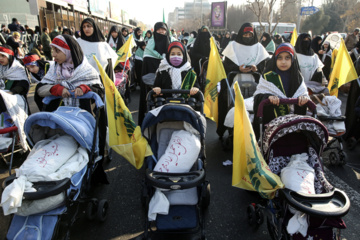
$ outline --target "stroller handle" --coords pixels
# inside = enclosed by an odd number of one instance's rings
[[[264,106],[272,105],[272,104],[269,99],[264,99],[259,105],[257,113],[257,117],[262,118],[263,116],[263,110]],[[280,103],[278,104],[292,104],[297,105],[298,103],[298,99],[296,98],[290,98],[288,99],[280,99]],[[306,104],[306,105],[310,111],[314,114],[316,114],[316,106],[310,99]]]
[[[104,106],[104,104],[102,100],[99,95],[94,92],[91,91],[81,96],[76,97],[78,99],[91,99],[95,100],[95,103],[97,108],[100,108]],[[56,99],[63,98],[62,96],[47,96],[43,99],[43,103],[46,105],[47,105],[52,101]],[[75,98],[75,95],[74,92],[70,92],[71,96],[71,97]]]
[[[176,89],[161,89],[161,93],[164,94],[190,94],[190,90]],[[147,96],[147,101],[150,101],[152,96],[156,93],[152,90],[150,90]],[[200,91],[198,91],[199,97],[199,101],[204,102],[204,96],[202,92]]]

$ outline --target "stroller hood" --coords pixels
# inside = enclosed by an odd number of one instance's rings
[[[195,129],[200,133],[202,139],[206,138],[205,137],[206,129],[206,121],[205,117],[191,108],[190,106],[182,104],[167,104],[163,106],[155,109],[146,114],[141,127],[143,136],[146,129],[151,127],[159,123],[169,121],[184,121],[190,124]]]
[[[88,112],[79,108],[73,107],[60,107],[54,112],[39,112],[29,116],[25,122],[24,129],[28,140],[30,145],[33,146],[36,142],[45,138],[49,138],[49,129],[60,129],[67,134],[71,135],[80,145],[90,151],[93,146],[93,140],[95,132],[96,122],[95,118]],[[98,152],[98,141],[94,141],[96,142],[95,148],[95,152]]]
[[[276,118],[267,124],[266,129],[263,136],[263,144],[262,149],[264,154],[267,154],[271,147],[279,138],[283,137],[288,134],[297,132],[298,131],[306,131],[311,133],[312,138],[316,138],[317,142],[319,143],[320,147],[319,151],[323,149],[326,145],[328,140],[328,132],[325,126],[318,120],[309,116],[304,116],[292,114],[287,115]]]

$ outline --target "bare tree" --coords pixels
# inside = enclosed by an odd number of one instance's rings
[[[265,30],[264,22],[268,24],[269,28],[269,33],[272,34],[277,26],[281,17],[281,14],[283,10],[288,4],[297,2],[295,1],[297,0],[290,0],[286,1],[281,4],[280,5],[277,12],[278,14],[273,14],[276,13],[275,9],[278,2],[279,4],[281,0],[247,0],[248,5],[250,10],[254,13],[258,20],[260,26],[261,32],[264,32]],[[276,23],[273,27],[271,23]]]

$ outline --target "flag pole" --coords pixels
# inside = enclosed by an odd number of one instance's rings
[[[233,95],[232,90],[229,83],[227,78],[225,79],[228,87],[229,91],[233,104],[235,104],[234,96]]]

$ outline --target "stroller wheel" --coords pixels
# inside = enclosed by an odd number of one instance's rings
[[[201,191],[205,191],[204,194],[205,194],[203,198],[203,206],[204,210],[207,209],[210,203],[211,193],[210,183],[209,182],[205,182],[207,183],[204,183],[203,190]]]
[[[98,202],[96,201],[90,201],[87,205],[85,213],[88,220],[94,220],[96,216],[97,212],[97,208]]]
[[[342,152],[339,152],[339,155],[340,159],[339,164],[342,166],[346,164],[346,157],[347,157],[345,152],[344,151],[340,151]]]
[[[336,152],[331,152],[329,156],[329,158],[330,164],[335,166],[335,165],[339,164],[340,160],[339,154]]]
[[[104,222],[106,219],[108,215],[108,209],[109,205],[107,200],[106,199],[102,199],[102,201],[101,199],[98,205],[97,212],[97,218],[100,222]]]
[[[247,207],[247,211],[248,223],[249,225],[253,225],[255,224],[257,219],[256,220],[256,216],[255,207],[251,204]]]

